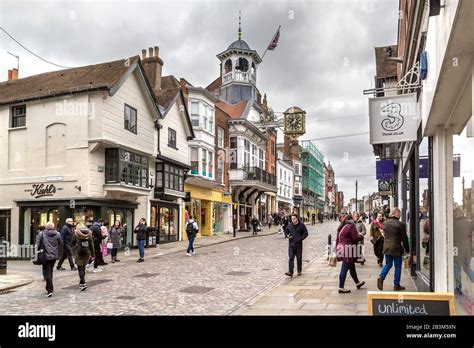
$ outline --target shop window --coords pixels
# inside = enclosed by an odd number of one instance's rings
[[[3,240],[10,241],[11,241],[11,210],[0,210],[0,240],[5,239]]]
[[[146,188],[148,187],[148,157],[121,149],[110,148],[105,150],[105,177],[106,183],[122,183],[128,185]]]
[[[419,146],[419,165],[418,163],[419,177],[418,191],[419,201],[419,207],[418,211],[419,217],[419,237],[418,239],[420,255],[419,260],[420,270],[429,280],[430,274],[430,246],[431,244],[430,239],[431,233],[430,218],[431,214],[430,207],[429,175],[430,175],[428,145],[429,139],[424,137]]]
[[[472,161],[472,155],[474,152],[474,139],[472,118],[460,135],[453,135],[453,153],[457,156],[452,160],[459,163],[454,163],[453,188],[453,242],[454,272],[454,291],[456,299],[456,308],[457,314],[466,315],[474,315],[474,260],[473,256],[474,236],[474,161]]]

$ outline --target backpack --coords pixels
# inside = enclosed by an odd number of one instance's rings
[[[80,256],[84,256],[88,255],[89,249],[89,240],[80,240],[79,243],[79,248],[78,255]]]
[[[186,232],[188,236],[191,235],[195,235],[196,233],[194,226],[194,223],[187,222],[189,223],[186,226]]]

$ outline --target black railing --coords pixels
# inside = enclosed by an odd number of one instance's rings
[[[269,184],[273,186],[276,186],[276,176],[258,167],[243,167],[244,171],[244,180],[257,180],[261,182]]]

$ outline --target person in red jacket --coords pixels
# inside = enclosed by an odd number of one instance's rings
[[[361,255],[357,255],[359,249],[357,246],[359,241],[363,240],[363,235],[359,234],[355,225],[350,215],[347,215],[338,227],[336,241],[336,253],[338,261],[342,261],[341,271],[339,277],[339,293],[349,293],[352,291],[344,287],[348,270],[358,289],[360,289],[365,283],[364,281],[360,282],[357,275],[355,264],[359,257],[364,257]]]

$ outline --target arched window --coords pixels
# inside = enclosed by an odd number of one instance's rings
[[[224,67],[224,74],[226,74],[232,71],[232,63],[231,59],[229,59],[225,62]]]
[[[236,70],[243,71],[243,72],[247,72],[249,69],[249,63],[247,59],[243,58],[239,58],[237,62]]]

